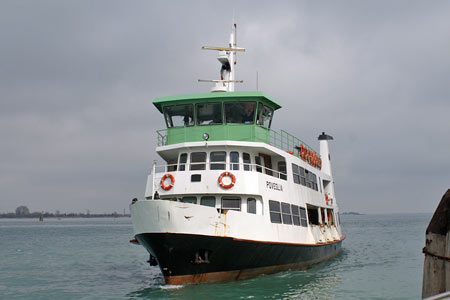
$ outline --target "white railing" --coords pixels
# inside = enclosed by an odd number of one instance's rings
[[[261,165],[257,164],[244,163],[206,162],[198,162],[196,163],[182,163],[176,164],[156,165],[155,163],[153,174],[171,172],[183,172],[187,171],[191,172],[200,171],[242,171],[240,170],[246,171],[262,173],[271,176],[282,179],[283,180],[287,180],[287,173],[281,172],[277,170],[271,169]],[[225,165],[225,169],[211,169],[211,165]],[[191,170],[191,166],[204,166],[204,168]],[[180,170],[180,166],[184,166],[184,170]],[[236,165],[240,168],[235,169]]]

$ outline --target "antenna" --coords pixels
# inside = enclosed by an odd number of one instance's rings
[[[220,74],[221,76],[220,80],[211,80],[199,79],[198,82],[213,82],[217,84],[212,88],[212,92],[234,92],[234,83],[242,83],[242,80],[235,80],[235,64],[236,66],[235,58],[236,52],[245,52],[245,48],[240,48],[236,46],[236,24],[233,22],[232,31],[230,35],[229,46],[227,47],[222,47],[204,46],[200,49],[205,50],[215,50],[220,52],[217,58],[221,64]]]

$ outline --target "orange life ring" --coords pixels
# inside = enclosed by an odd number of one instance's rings
[[[167,191],[171,189],[174,185],[175,181],[174,176],[171,174],[165,174],[161,179],[160,184],[162,188],[163,189]],[[168,185],[165,184],[165,181],[168,177],[171,181],[172,182]]]
[[[327,204],[328,206],[329,199],[328,198],[328,194],[325,194],[326,205]]]
[[[236,181],[236,177],[230,172],[223,172],[218,178],[219,185],[223,188],[228,189],[233,187]],[[223,182],[223,177],[224,177],[226,176],[230,177],[231,181],[231,183],[227,185],[226,186]]]

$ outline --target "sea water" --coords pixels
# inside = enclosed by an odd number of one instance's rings
[[[197,299],[421,299],[423,256],[421,251],[425,241],[425,230],[432,214],[393,214],[388,215],[341,215],[342,228],[347,235],[341,254],[335,258],[304,271],[289,271],[247,280],[226,283],[176,286],[165,286],[158,267],[150,267],[147,263],[148,255],[145,248],[128,243],[134,235],[130,218],[103,219],[47,219],[43,221],[28,219],[0,220],[0,299]]]

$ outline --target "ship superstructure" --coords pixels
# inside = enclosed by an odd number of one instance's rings
[[[285,131],[277,132],[270,128],[275,111],[282,107],[278,102],[261,92],[234,92],[234,71],[235,53],[244,49],[236,47],[236,28],[234,24],[229,47],[203,47],[219,51],[219,60],[221,64],[221,80],[212,80],[216,84],[211,93],[185,95],[156,98],[153,103],[164,117],[166,128],[157,132],[158,144],[156,151],[165,163],[161,165],[154,164],[152,172],[148,177],[144,200],[133,201],[130,207],[135,233],[135,242],[145,247],[150,254],[150,264],[159,265],[167,284],[178,284],[227,281],[249,278],[262,274],[268,274],[290,269],[303,269],[339,254],[343,240],[333,182],[328,143],[333,138],[323,132],[318,138],[320,142],[320,154],[305,143]]]

